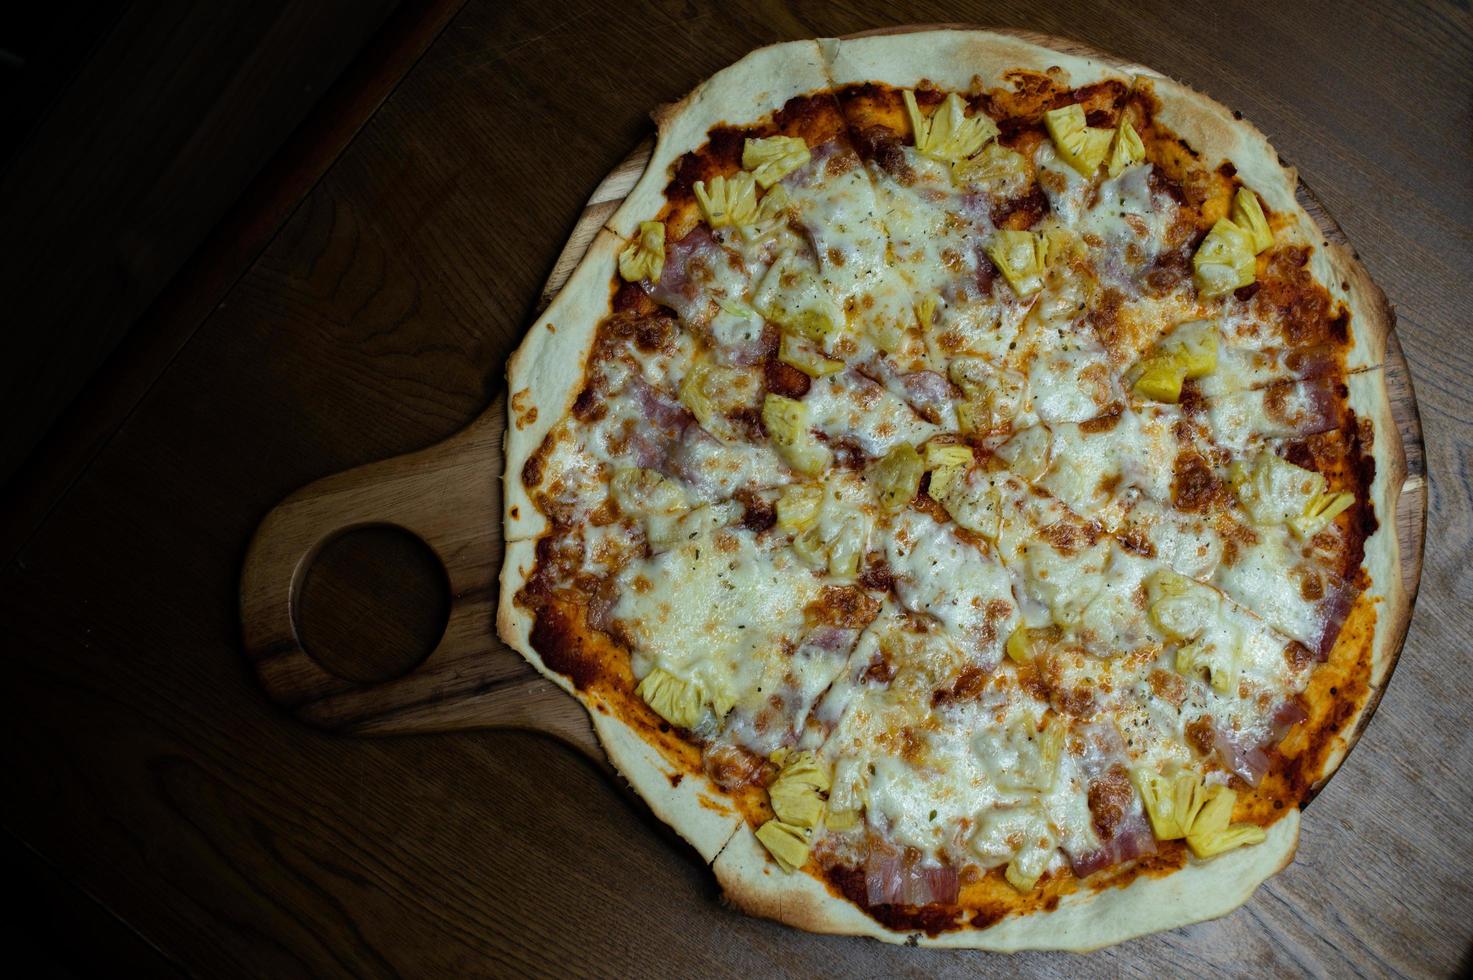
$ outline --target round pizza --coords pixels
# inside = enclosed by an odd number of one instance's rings
[[[1393,512],[1403,464],[1381,370],[1392,316],[1349,249],[1331,242],[1296,199],[1296,175],[1240,115],[1175,82],[993,33],[949,29],[782,44],[755,52],[656,114],[660,134],[647,170],[511,361],[500,636],[585,705],[611,760],[646,802],[711,864],[729,902],[802,928],[954,947],[1085,949],[1228,913],[1292,858],[1303,807],[1343,758],[1385,682],[1406,621]]]

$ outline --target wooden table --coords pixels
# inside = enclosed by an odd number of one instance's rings
[[[905,22],[976,20],[985,14],[966,4],[681,4],[470,1],[427,5],[421,29],[375,44],[261,179],[15,486],[1,522],[0,616],[10,671],[3,756],[10,786],[2,824],[46,903],[96,942],[98,960],[210,973],[878,974],[1333,973],[1440,975],[1473,966],[1473,746],[1465,722],[1473,703],[1473,561],[1473,418],[1465,395],[1473,378],[1472,154],[1467,136],[1473,76],[1473,15],[1448,4],[1395,12],[1381,5],[1134,4],[1129,14],[1098,4],[988,4],[992,22],[1078,37],[1197,85],[1255,120],[1315,187],[1395,304],[1425,421],[1431,504],[1422,595],[1399,670],[1362,744],[1307,814],[1298,861],[1233,916],[1092,956],[948,954],[802,934],[726,912],[701,861],[579,755],[549,740],[509,732],[369,741],[318,735],[268,705],[241,658],[236,605],[239,565],[249,533],[271,504],[309,479],[443,439],[487,406],[564,238],[594,185],[648,130],[645,112],[762,42]],[[422,549],[388,532],[367,532],[328,550],[307,582],[307,643],[330,667],[368,677],[401,669],[431,644],[446,609],[440,578]]]

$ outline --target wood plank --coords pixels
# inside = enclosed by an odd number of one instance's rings
[[[353,64],[340,76],[300,125],[127,332],[127,339],[55,421],[38,450],[13,480],[0,479],[0,557],[11,557],[161,374],[187,340],[393,88],[465,0],[403,0]]]
[[[2,756],[17,804],[3,811],[4,825],[193,973],[443,973],[976,975],[1000,960],[808,936],[724,911],[701,864],[574,753],[551,741],[514,733],[365,740],[319,735],[270,706],[240,663],[234,588],[252,527],[286,493],[320,476],[434,443],[481,413],[588,191],[647,132],[646,111],[761,42],[912,20],[959,20],[976,14],[962,3],[792,5],[751,1],[706,8],[472,0],[144,396],[0,576],[11,691]],[[1473,217],[1472,150],[1458,132],[1473,77],[1473,14],[1448,6],[1218,4],[1206,10],[1155,0],[1131,8],[1075,0],[1048,7],[1005,0],[988,9],[998,20],[1081,37],[1182,78],[1247,113],[1312,183],[1395,302],[1426,430],[1431,494],[1423,593],[1401,666],[1364,741],[1309,812],[1297,862],[1234,916],[1090,956],[1010,956],[1004,966],[1018,975],[1456,973],[1473,938],[1473,885],[1452,856],[1473,852],[1473,755],[1464,718],[1473,683],[1460,661],[1473,643],[1468,411],[1473,262],[1461,235]]]
[[[384,21],[397,0],[348,0],[307,4],[279,0],[251,3],[198,4],[182,0],[129,4],[104,40],[0,175],[0,211],[7,231],[0,283],[11,322],[23,324],[0,363],[0,485],[8,481],[35,445],[310,108]]]

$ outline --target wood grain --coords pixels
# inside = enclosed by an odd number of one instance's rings
[[[237,592],[244,549],[261,517],[296,486],[445,439],[484,411],[582,202],[648,130],[647,112],[760,43],[908,22],[975,19],[974,4],[920,0],[903,10],[852,0],[819,6],[745,0],[719,5],[471,0],[203,320],[181,329],[165,370],[154,361],[109,382],[135,395],[99,406],[87,465],[40,489],[45,513],[0,572],[8,688],[1,743],[9,790],[3,828],[187,972],[208,975],[974,975],[996,969],[1023,976],[1449,975],[1473,966],[1473,745],[1466,736],[1473,680],[1464,663],[1473,639],[1473,420],[1465,396],[1473,377],[1473,257],[1465,232],[1473,223],[1473,150],[1463,132],[1473,94],[1473,14],[1456,5],[1179,3],[995,2],[986,12],[998,22],[1080,37],[1189,82],[1254,119],[1335,214],[1394,303],[1426,430],[1430,530],[1420,599],[1399,669],[1366,736],[1306,817],[1298,859],[1234,916],[1089,956],[956,954],[810,936],[724,911],[702,863],[583,759],[554,740],[510,731],[366,740],[319,733],[269,703],[240,659]]]

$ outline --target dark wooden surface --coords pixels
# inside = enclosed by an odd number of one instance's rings
[[[119,918],[120,931],[194,973],[356,973],[970,974],[989,968],[1034,974],[1363,972],[1444,975],[1468,965],[1473,929],[1473,749],[1467,736],[1473,643],[1468,386],[1473,379],[1470,123],[1473,17],[1459,5],[1140,5],[916,4],[569,4],[470,0],[207,318],[179,327],[177,353],[125,356],[106,383],[122,394],[71,424],[96,435],[62,482],[43,464],[16,495],[39,516],[16,531],[0,581],[7,667],[4,829],[55,876]],[[269,705],[240,657],[235,594],[246,541],[259,518],[290,490],[320,476],[427,445],[456,431],[488,405],[552,262],[593,186],[646,131],[645,112],[762,42],[906,22],[980,19],[1077,36],[1194,84],[1253,118],[1312,183],[1394,302],[1423,413],[1432,494],[1422,595],[1399,670],[1362,744],[1307,815],[1298,861],[1233,917],[1082,958],[1045,955],[992,959],[804,935],[725,912],[702,865],[577,754],[547,739],[507,733],[355,740],[316,734]],[[410,560],[403,578],[355,572],[335,557],[313,587],[327,619],[307,635],[341,624],[346,647],[423,649],[396,611],[440,608],[439,582]],[[366,615],[352,615],[355,585],[382,590]],[[65,427],[48,452],[65,455],[80,437]],[[388,560],[360,548],[361,564]]]
[[[205,4],[186,0],[65,0],[52,6],[9,12],[0,46],[15,46],[22,61],[0,100],[0,215],[4,228],[0,282],[8,322],[25,327],[7,331],[7,350],[0,362],[0,484],[4,483],[252,179],[387,18],[398,0],[222,0]]]

